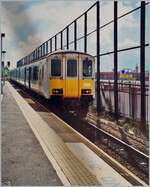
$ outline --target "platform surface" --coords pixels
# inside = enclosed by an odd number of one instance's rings
[[[54,130],[50,128],[44,120],[31,108],[28,104],[7,81],[6,86],[7,90],[9,90],[10,97],[14,97],[14,98],[19,106],[20,109],[28,123],[34,134],[40,143],[45,153],[55,168],[57,168],[57,173],[59,173],[59,176],[64,184],[69,185],[83,185],[81,186],[88,185],[100,185],[95,175],[94,175],[87,169],[83,163],[79,161],[77,157],[73,154],[67,146],[62,140],[55,132]],[[16,109],[13,109],[14,116],[13,114],[11,118],[11,119],[15,119],[21,126],[22,122],[20,120],[21,115],[19,114],[15,114]],[[7,111],[9,110],[9,105],[8,107],[5,111],[5,115],[3,114],[6,118],[2,122],[7,121],[10,126],[11,122],[10,121],[8,122],[6,112]],[[4,99],[3,102],[3,107],[5,110],[5,106],[9,104],[7,103],[8,99]],[[22,151],[20,150],[20,153],[24,154],[24,148],[22,144],[18,142],[20,144],[20,148]],[[22,135],[21,134],[22,141],[29,138],[27,138]],[[16,145],[13,150],[16,154],[19,151],[15,149],[17,146]],[[27,161],[28,156],[26,154],[24,162],[28,162]],[[31,169],[30,164],[26,166],[28,170],[30,167]],[[16,136],[18,141],[19,139],[16,134],[12,136]],[[36,159],[35,158],[31,161],[34,163]],[[8,158],[10,154],[6,151],[7,153]],[[16,174],[17,179],[19,175]],[[3,168],[7,168],[4,165]],[[16,103],[13,105],[16,106]],[[49,184],[52,185],[54,184]]]
[[[2,153],[1,151],[2,157],[2,179],[3,185],[40,185],[44,186],[45,185],[58,186],[62,185],[62,183],[57,175],[57,174],[51,163],[50,163],[36,138],[33,133],[19,107],[7,86],[4,89],[4,95],[2,101]]]
[[[124,186],[131,186],[131,184],[99,157],[95,151],[95,148],[89,145],[88,141],[70,127],[52,112],[46,111],[33,110],[31,106],[35,104],[33,100],[29,97],[24,98],[19,94],[19,90],[15,90],[7,81],[4,96],[2,103],[3,127],[2,131],[3,137],[3,143],[2,154],[3,158],[2,162],[3,164],[2,168],[3,178],[4,181],[10,180],[15,185],[66,185],[74,185],[91,186],[95,185]],[[30,171],[25,178],[23,174],[29,170]],[[39,179],[44,176],[43,180]],[[13,172],[17,169],[17,173]],[[9,165],[11,166],[9,172]],[[18,163],[18,157],[20,160]],[[37,176],[36,174],[40,170]]]

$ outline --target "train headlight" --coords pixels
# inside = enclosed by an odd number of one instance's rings
[[[82,94],[91,94],[91,89],[82,89]]]
[[[63,94],[63,89],[53,89],[52,92],[52,94]]]

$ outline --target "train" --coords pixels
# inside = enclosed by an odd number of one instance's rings
[[[80,100],[85,98],[92,101],[94,93],[94,83],[95,71],[94,69],[95,65],[95,61],[93,56],[89,54],[77,51],[65,50],[57,51],[48,54],[46,57],[32,61],[21,61],[21,63],[18,62],[17,68],[10,70],[10,80],[14,81],[43,96],[48,99],[55,97],[59,97],[63,99],[75,99]]]

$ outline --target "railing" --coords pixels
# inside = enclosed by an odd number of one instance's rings
[[[146,5],[149,5],[145,1],[141,1],[141,6],[138,7],[118,17],[118,2],[114,0],[114,19],[103,25],[100,25],[101,20],[100,13],[100,1],[95,2],[90,8],[74,20],[64,28],[49,39],[43,43],[32,52],[28,55],[17,62],[17,67],[22,66],[26,64],[31,63],[42,58],[43,58],[54,51],[62,49],[70,49],[70,45],[74,44],[73,49],[78,51],[78,42],[83,39],[84,48],[83,51],[88,53],[88,42],[87,37],[96,32],[96,37],[95,44],[96,48],[94,56],[95,56],[97,65],[97,79],[96,84],[97,100],[96,98],[97,104],[97,112],[99,113],[102,108],[102,104],[100,96],[100,64],[102,66],[101,57],[112,54],[114,55],[113,65],[114,63],[114,92],[113,90],[114,98],[114,110],[115,118],[118,119],[119,114],[118,101],[119,97],[118,92],[118,53],[131,50],[140,49],[140,88],[141,92],[140,97],[140,118],[141,122],[145,125],[146,121],[146,112],[145,89],[145,47],[149,45],[148,43],[145,43],[145,13]],[[122,19],[126,16],[138,10],[140,10],[140,45],[135,46],[127,48],[118,49],[118,21]],[[113,38],[114,46],[114,50],[109,52],[101,53],[100,30],[112,23],[114,27]],[[91,9],[95,9],[95,15],[96,28],[88,33],[88,16],[91,10]],[[82,17],[83,21],[83,35],[79,37],[77,32],[78,26],[78,22]],[[70,31],[73,36],[73,40],[70,42]],[[73,31],[69,28],[73,26]],[[61,47],[58,47],[58,43],[59,45]]]
[[[118,112],[120,116],[123,116],[128,118],[134,121],[140,122],[140,108],[141,88],[140,81],[121,81],[121,79],[118,83],[118,98],[119,102],[118,107]],[[114,112],[115,107],[114,106],[114,81],[112,80],[104,81],[106,80],[101,80],[101,85],[100,89],[102,105],[105,110],[113,114]],[[146,111],[146,122],[148,122],[148,103],[149,93],[149,89],[148,84],[145,89],[145,93]]]

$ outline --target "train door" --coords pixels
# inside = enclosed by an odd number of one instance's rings
[[[39,76],[38,74],[39,79],[38,80],[40,93],[42,90],[42,65],[40,63],[39,68]]]
[[[65,62],[66,68],[65,67],[66,71],[65,88],[65,97],[71,98],[75,98],[79,97],[79,77],[78,68],[79,70],[78,66],[79,64],[78,55],[76,54],[70,54],[66,55],[66,64]]]
[[[45,59],[43,64],[42,67],[42,78],[43,82],[42,80],[43,86],[42,84],[43,88],[43,95],[47,98],[49,98],[49,87],[48,72],[48,63],[46,59]]]
[[[41,93],[44,94],[44,65],[43,62],[40,66],[39,80],[39,84]]]
[[[29,71],[28,79],[29,83],[28,81],[29,85],[29,88],[31,88],[31,67],[30,66],[28,71]]]

